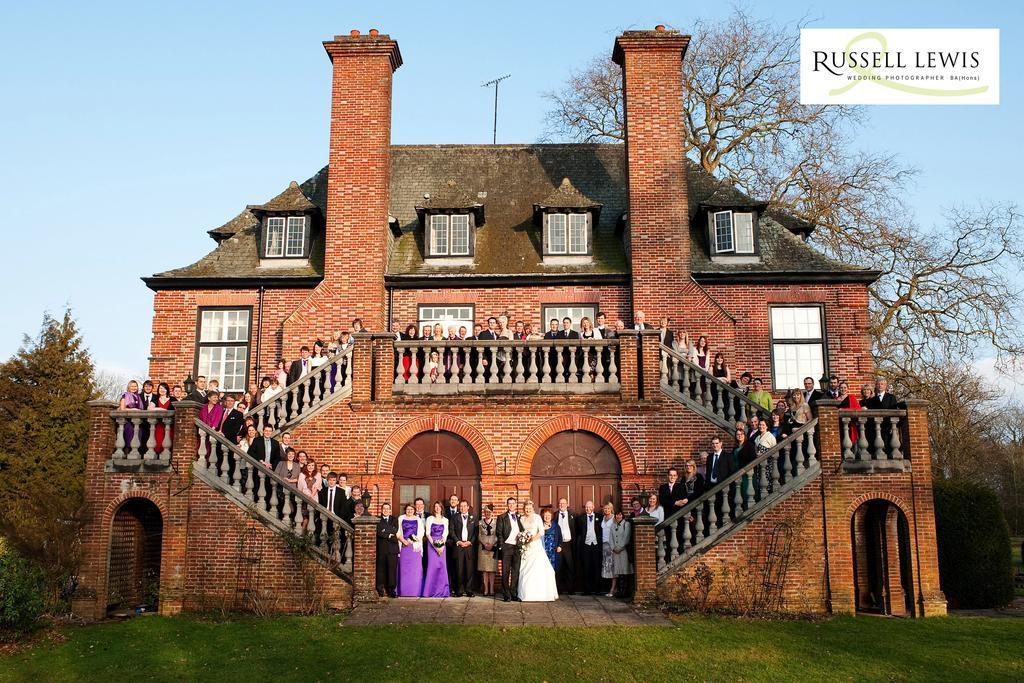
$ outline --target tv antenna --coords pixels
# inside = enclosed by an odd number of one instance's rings
[[[494,87],[494,106],[493,129],[492,144],[496,144],[497,115],[498,97],[498,88],[501,81],[509,78],[512,74],[507,74],[489,81],[481,85],[481,87]]]

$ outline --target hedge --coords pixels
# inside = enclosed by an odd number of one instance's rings
[[[37,566],[0,541],[0,640],[7,640],[32,629],[37,625],[45,607],[45,594],[46,586],[44,574]]]
[[[934,484],[934,495],[940,583],[951,608],[992,608],[1006,606],[1014,597],[1013,574],[1009,530],[997,498],[992,491],[980,485],[960,481],[937,480]]]

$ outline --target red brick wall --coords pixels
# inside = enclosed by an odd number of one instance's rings
[[[655,320],[657,316],[678,314],[685,310],[680,290],[689,280],[691,266],[687,190],[685,168],[681,63],[689,38],[672,31],[630,31],[617,38],[613,58],[623,69],[623,83],[629,204],[629,249],[633,279],[633,305]]]

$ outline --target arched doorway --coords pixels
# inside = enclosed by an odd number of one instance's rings
[[[158,608],[162,533],[162,518],[159,510],[153,502],[143,497],[132,497],[119,507],[112,519],[109,562],[108,567],[108,590],[107,609],[146,607],[147,611]]]
[[[913,594],[912,567],[910,561],[910,545],[909,526],[905,515],[899,507],[889,501],[877,499],[867,501],[858,507],[851,518],[851,527],[856,607],[858,612],[903,616],[913,614]]]
[[[564,431],[552,435],[538,448],[531,467],[532,486],[531,491],[534,502],[541,507],[551,506],[556,507],[559,498],[566,497],[571,510],[581,512],[586,500],[593,500],[598,507],[607,502],[611,502],[618,508],[621,485],[621,466],[614,448],[606,441],[595,434],[585,431]]]
[[[397,454],[393,468],[394,482],[392,502],[397,514],[401,514],[401,506],[421,496],[427,502],[428,508],[432,500],[446,500],[453,492],[462,500],[468,500],[472,509],[478,511],[481,470],[478,458],[474,450],[466,440],[452,432],[439,431],[420,433],[409,440]]]

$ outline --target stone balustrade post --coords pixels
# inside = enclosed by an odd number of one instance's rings
[[[631,519],[634,545],[634,567],[635,589],[633,599],[635,603],[645,604],[653,602],[657,599],[657,567],[655,529],[656,520],[652,517],[643,516]]]
[[[376,602],[379,597],[376,591],[376,527],[380,517],[367,515],[353,518],[354,531],[352,576],[353,588],[353,601],[357,603],[362,602]]]

